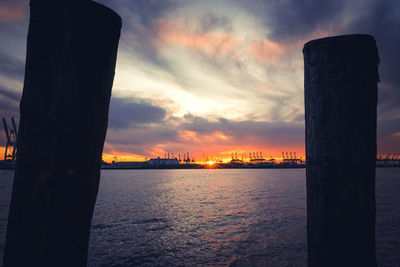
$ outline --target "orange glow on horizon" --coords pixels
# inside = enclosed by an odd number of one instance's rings
[[[0,159],[3,160],[4,160],[5,148],[4,146],[0,146]]]
[[[248,154],[252,151],[260,151],[260,149],[244,148],[238,148],[226,151],[212,152],[206,153],[196,152],[194,151],[190,153],[190,156],[196,159],[196,163],[203,163],[203,153],[205,158],[210,159],[204,162],[204,163],[210,166],[214,165],[221,160],[223,163],[227,163],[231,161],[232,157],[232,153],[237,153],[238,158],[241,159],[242,154],[248,153],[244,160],[249,162],[249,158]],[[103,161],[110,163],[113,161],[145,161],[146,157],[147,159],[159,157],[163,158],[167,151],[158,147],[154,147],[148,155],[142,155],[131,153],[119,152],[113,149],[109,152],[103,152],[102,157]],[[282,154],[282,150],[272,151],[269,149],[261,149],[263,153],[263,157],[268,161],[271,157],[278,162],[283,161]],[[296,151],[297,155],[297,159],[301,157],[304,161],[305,159],[304,149],[286,149],[289,151]],[[5,146],[0,146],[0,160],[4,159]],[[178,157],[178,153],[174,153],[174,157]],[[185,149],[182,151],[189,151],[192,149]],[[183,161],[183,153],[181,153],[181,158]],[[271,153],[264,152],[266,151],[271,151]]]
[[[108,163],[110,163],[113,161],[119,161],[123,162],[128,161],[144,161],[145,159],[145,157],[143,156],[134,154],[126,153],[112,152],[114,153],[103,153],[102,156],[102,160]]]
[[[102,156],[103,161],[110,163],[113,161],[143,161],[148,160],[151,158],[155,158],[159,156],[163,158],[165,153],[168,153],[162,149],[155,148],[152,149],[153,155],[150,154],[146,156],[141,155],[132,153],[126,153],[115,151],[107,153],[103,153]],[[250,153],[250,151],[260,151],[255,149],[241,149],[237,148],[236,150],[234,149],[227,151],[217,152],[204,154],[206,155],[204,156],[210,159],[204,162],[207,166],[214,166],[217,162],[222,161],[223,163],[227,163],[231,161],[232,157],[232,153],[237,153],[239,159],[241,159],[242,153]],[[267,160],[271,159],[271,156],[276,162],[280,162],[283,160],[282,155],[282,151],[271,153],[264,153],[267,149],[263,150],[263,157]],[[203,163],[202,158],[202,153],[190,153],[190,155],[196,159],[196,163]],[[297,158],[302,158],[302,160],[305,160],[305,156],[303,151],[299,149],[297,150],[292,149],[292,151],[296,151],[297,155]],[[0,146],[0,160],[4,159],[5,146]],[[246,161],[250,161],[248,156],[243,159]],[[178,152],[174,156],[178,157]],[[181,156],[184,154],[182,152]],[[153,154],[155,153],[158,155]],[[290,151],[290,149],[287,150]]]
[[[239,159],[249,163],[250,159],[249,153],[253,151],[261,151],[256,149],[250,150],[252,149],[246,150],[240,149],[234,150],[218,152],[210,153],[190,153],[190,157],[195,159],[197,164],[204,164],[210,167],[215,166],[217,162],[225,163],[229,163],[232,159],[232,152]],[[111,153],[103,153],[103,161],[110,163],[113,161],[143,161],[159,157],[163,159],[168,152],[161,149],[155,149],[158,151],[154,154],[155,150],[152,150],[152,152],[145,156],[131,153],[121,153],[114,151]],[[283,161],[282,151],[277,152],[273,153],[263,153],[268,150],[262,150],[263,154],[262,156],[266,161],[273,160],[278,163]],[[291,151],[296,151],[297,159],[305,160],[304,152],[300,150],[292,150]],[[174,154],[174,158],[178,158],[179,153],[175,153]],[[183,160],[183,153],[181,153],[181,160]],[[170,157],[172,158],[172,153],[170,153]]]

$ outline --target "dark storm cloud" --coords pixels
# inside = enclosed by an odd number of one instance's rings
[[[400,77],[399,73],[400,63],[400,54],[398,50],[400,46],[400,12],[400,6],[397,1],[374,1],[370,6],[370,8],[357,17],[348,27],[348,32],[358,32],[371,34],[376,38],[381,63],[379,68],[381,83],[377,86],[379,87],[378,112],[378,137],[379,151],[383,153],[396,152],[400,149],[399,143],[400,137],[400,121],[398,115],[400,112]]]
[[[107,132],[106,144],[104,152],[107,153],[111,153],[116,150],[116,151],[124,153],[132,153],[140,155],[147,155],[149,150],[150,150],[159,144],[172,143],[178,142],[178,128],[169,122],[163,121],[163,122],[148,124],[141,124],[140,127],[114,128],[109,128]]]
[[[124,98],[112,97],[110,102],[109,123],[109,128],[121,129],[129,127],[133,127],[138,124],[158,123],[162,121],[166,115],[166,111],[162,108],[154,105],[144,100],[128,98]]]
[[[400,6],[398,0],[393,0],[337,1],[330,0],[326,1],[248,1],[237,1],[251,14],[255,14],[269,31],[268,38],[277,42],[289,43],[298,40],[306,40],[313,39],[312,34],[317,31],[323,31],[332,32],[336,35],[358,33],[372,34],[377,42],[381,62],[379,70],[381,81],[379,85],[378,116],[379,114],[378,133],[381,138],[387,140],[380,143],[380,149],[388,149],[390,143],[397,144],[400,137],[396,135],[400,130],[400,125],[397,119],[400,112],[400,77],[399,73],[400,63],[400,54],[398,50],[400,46]],[[399,149],[399,145],[394,145],[395,149]]]
[[[190,5],[190,1],[153,0],[141,0],[137,1],[129,0],[124,0],[120,1],[99,1],[114,9],[122,17],[123,23],[120,45],[121,51],[132,53],[149,63],[156,65],[171,73],[175,77],[177,82],[185,86],[184,78],[179,77],[183,74],[177,72],[163,56],[160,56],[160,49],[157,45],[160,32],[160,26],[166,21],[163,21],[177,9],[184,7],[186,5]],[[226,17],[216,15],[212,13],[208,12],[195,19],[191,17],[187,17],[180,15],[179,19],[186,19],[189,24],[192,19],[198,22],[195,29],[190,29],[199,34],[206,33],[217,29],[223,29],[228,33],[232,27],[230,20]],[[207,61],[213,62],[215,58],[205,55]],[[199,57],[203,55],[197,50]],[[166,20],[170,21],[171,17]]]
[[[18,118],[19,116],[19,103],[21,95],[20,94],[5,88],[0,84],[0,116],[9,119],[9,117],[13,117]]]
[[[0,85],[0,95],[3,96],[9,100],[6,101],[15,101],[19,102],[21,97],[21,93],[12,91]]]
[[[1,81],[1,78],[0,79],[0,113],[1,119],[4,118],[6,119],[9,127],[11,127],[10,120],[11,117],[15,117],[16,121],[18,121],[19,115],[19,103],[21,96],[21,92],[16,92],[7,88]],[[24,63],[17,59],[13,59],[5,54],[0,52],[0,77],[8,78],[12,80],[22,80],[24,73]],[[0,134],[0,146],[4,146],[6,143],[6,138],[2,122],[1,121]]]
[[[178,129],[173,125],[166,123],[168,124],[144,125],[139,126],[141,127],[121,129],[117,131],[111,128],[107,135],[107,143],[114,145],[127,145],[142,146],[149,149],[158,144],[162,144],[168,142],[176,142],[178,138]],[[131,152],[137,153],[135,150]]]
[[[23,80],[24,74],[24,68],[25,64],[23,61],[16,58],[13,58],[6,54],[0,51],[0,75],[9,78],[11,78],[19,80]]]
[[[238,0],[235,2],[225,1],[241,11],[246,10],[250,21],[255,18],[265,30],[265,38],[284,45],[311,39],[314,32],[328,30],[328,34],[368,33],[374,35],[377,41],[381,60],[380,75],[382,81],[379,85],[379,133],[383,150],[398,147],[400,127],[398,116],[400,112],[400,76],[398,71],[400,63],[400,54],[398,50],[400,46],[400,7],[398,0],[332,1],[287,0],[289,1]],[[139,152],[158,144],[183,142],[179,137],[180,131],[189,130],[206,135],[219,131],[232,137],[236,144],[254,144],[273,141],[279,146],[304,144],[304,134],[303,115],[298,115],[293,123],[265,122],[249,120],[236,121],[223,118],[212,120],[197,116],[187,115],[183,118],[167,118],[167,111],[145,100],[118,98],[113,97],[111,101],[107,143],[121,147],[121,152],[124,146],[129,145],[136,146]],[[196,79],[190,79],[192,73],[185,72],[191,62],[182,70],[160,55],[158,44],[160,22],[167,17],[174,19],[174,12],[184,5],[189,7],[193,1],[147,0],[127,0],[109,1],[100,1],[120,14],[123,20],[123,26],[118,56],[133,54],[151,65],[170,72],[177,83],[187,90],[195,87]],[[3,37],[0,46],[0,76],[22,82],[24,73],[24,62],[20,59],[25,50],[28,13],[24,20],[21,16],[11,22],[0,23],[0,31]],[[209,70],[217,77],[222,77],[224,82],[236,88],[257,87],[256,83],[252,84],[252,78],[245,75],[247,63],[229,59],[230,53],[225,56],[203,53],[200,46],[189,50],[202,58],[202,68]],[[207,13],[203,14],[193,12],[186,17],[190,20],[190,15],[201,15],[195,18],[196,28],[183,33],[190,37],[196,33],[206,33],[221,29],[230,34],[235,15]],[[12,91],[0,79],[0,114],[8,117],[18,115],[18,103],[20,96]],[[281,94],[267,97],[277,103],[270,116],[278,122],[281,118],[281,111],[289,106],[292,99],[288,94]],[[239,76],[237,72],[230,72],[233,63],[242,72]],[[274,69],[267,69],[267,76],[275,76]],[[7,5],[16,1],[2,1]],[[131,65],[144,63],[139,60]],[[297,55],[301,58],[301,48]],[[239,93],[230,91],[229,95]],[[136,152],[131,150],[127,148],[126,152]],[[250,35],[254,29],[248,29]],[[203,87],[202,92],[209,93]],[[221,98],[221,102],[230,100]]]
[[[177,5],[174,1],[164,0],[124,0],[122,1],[98,1],[113,9],[122,17],[123,25],[120,43],[120,47],[123,46],[123,49],[129,52],[133,52],[145,60],[161,66],[167,67],[166,63],[158,56],[158,49],[154,45],[153,41],[157,34],[157,29],[155,24],[159,19],[163,17]]]
[[[300,1],[296,0],[282,1],[277,0],[272,1],[249,0],[245,1],[238,0],[237,3],[241,5],[251,13],[256,15],[266,28],[271,31],[268,36],[268,38],[274,41],[291,40],[301,39],[308,35],[318,28],[336,22],[340,17],[345,7],[346,1],[339,1],[331,0],[325,1],[311,0]]]
[[[14,117],[18,117],[19,115],[19,111],[18,102],[11,101],[8,99],[0,98],[0,116],[7,118],[8,118],[12,116]]]
[[[359,16],[357,16],[347,28],[347,32],[356,32],[372,34],[376,39],[381,61],[380,74],[382,81],[393,83],[400,86],[400,77],[399,73],[400,61],[400,54],[398,50],[400,46],[400,6],[398,1],[374,1],[369,8]]]
[[[311,38],[311,34],[317,30],[332,29],[337,34],[364,33],[371,34],[376,38],[380,54],[382,64],[381,69],[383,80],[395,81],[400,84],[400,76],[398,72],[400,55],[397,51],[400,44],[400,6],[397,0],[368,0],[360,2],[348,0],[346,1],[336,1],[332,0],[324,1],[319,1],[315,0],[309,1],[263,1],[249,0],[238,2],[251,13],[256,15],[269,31],[268,38],[272,40],[285,42],[286,41],[300,40]]]
[[[150,26],[154,20],[164,16],[166,12],[177,6],[174,1],[164,0],[131,0],[126,2],[126,4],[123,8],[130,11],[133,15],[137,16],[140,20],[141,25],[146,26]]]
[[[217,15],[211,13],[207,13],[202,16],[200,20],[200,28],[201,32],[209,32],[215,29],[217,29],[221,28],[228,32],[232,29],[231,21],[226,17],[219,16],[215,16]]]
[[[179,149],[185,147],[189,148],[206,149],[209,145],[223,147],[230,147],[245,146],[277,148],[296,147],[304,143],[304,124],[275,123],[249,120],[245,121],[235,121],[224,118],[220,118],[216,120],[211,120],[198,116],[188,114],[181,118],[174,118],[170,117],[159,123],[142,125],[139,127],[122,129],[117,131],[110,129],[107,134],[107,143],[119,151],[123,152],[146,155],[151,148],[161,146],[165,149],[172,151],[179,151]],[[217,133],[221,133],[229,137],[227,140],[219,139],[217,142],[214,140],[200,139],[204,136],[212,136]],[[185,136],[185,131],[196,132],[196,137],[189,137]]]
[[[252,145],[251,141],[260,140],[264,140],[269,143],[272,140],[278,144],[283,145],[296,145],[304,141],[304,124],[299,124],[279,122],[271,122],[247,120],[245,121],[235,121],[224,118],[220,118],[214,122],[201,117],[195,116],[189,114],[184,117],[184,121],[180,124],[180,128],[189,130],[204,134],[210,134],[219,131],[234,138],[238,142],[248,142]]]

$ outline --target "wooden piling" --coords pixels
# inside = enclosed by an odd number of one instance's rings
[[[30,4],[30,13],[24,85],[22,99],[20,105],[20,120],[18,140],[18,153],[9,216],[4,257],[4,266],[86,266],[89,234],[93,212],[99,185],[101,159],[107,126],[109,104],[114,76],[115,65],[121,26],[121,18],[112,10],[92,1],[56,0],[32,0]]]
[[[307,181],[307,222],[308,266],[376,266],[375,241],[375,186],[377,95],[378,69],[379,59],[375,41],[372,36],[359,34],[324,38],[307,42],[303,48],[305,75],[305,101]]]

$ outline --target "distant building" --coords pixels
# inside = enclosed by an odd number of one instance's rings
[[[127,162],[114,162],[111,164],[103,164],[104,168],[105,167],[109,166],[124,169],[124,168],[128,169],[137,168],[143,168],[145,166],[145,162],[141,161],[142,162],[137,162],[131,161],[133,162],[129,162],[125,161]]]
[[[172,165],[179,165],[179,163],[178,159],[175,158],[171,159],[167,158],[163,158],[157,157],[158,158],[151,159],[147,161],[147,164],[151,166],[155,166]]]

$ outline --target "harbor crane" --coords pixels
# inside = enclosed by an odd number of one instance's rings
[[[18,134],[16,124],[14,118],[15,117],[11,117],[12,129],[9,129],[5,118],[2,119],[7,141],[5,149],[4,160],[10,160],[14,161],[16,159],[17,151],[17,136]]]

